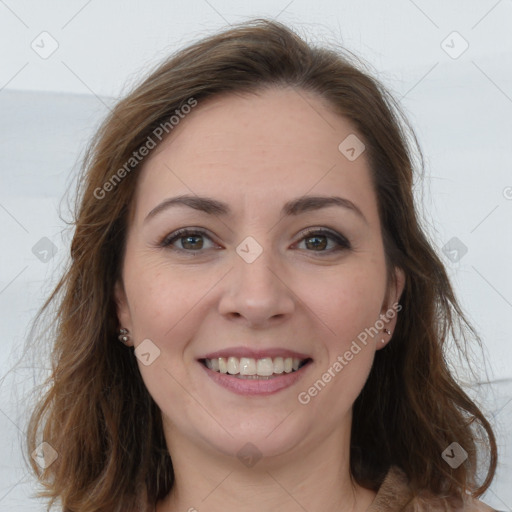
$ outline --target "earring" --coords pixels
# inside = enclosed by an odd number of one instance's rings
[[[120,341],[127,346],[129,346],[129,333],[128,329],[122,328],[121,327],[118,331],[118,337],[119,341]]]
[[[391,331],[389,329],[385,328],[384,327],[383,331],[385,334],[390,335],[391,335]],[[387,342],[383,339],[382,338],[381,343],[385,343]]]

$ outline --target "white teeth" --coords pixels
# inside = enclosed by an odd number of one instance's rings
[[[227,363],[227,373],[231,374],[235,374],[239,373],[239,368],[240,366],[238,358],[233,357],[229,357]]]
[[[274,373],[279,374],[283,373],[284,371],[284,361],[282,357],[277,357],[273,359],[274,369]]]
[[[240,358],[240,360],[239,371],[240,375],[254,375],[257,373],[256,364],[256,360],[252,358]]]
[[[257,374],[261,376],[269,376],[273,374],[274,372],[274,367],[273,363],[272,358],[265,358],[263,359],[258,359],[257,362]]]
[[[240,374],[242,376],[253,376],[269,377],[275,374],[290,373],[298,370],[301,361],[299,358],[285,357],[287,358],[279,357],[274,358],[266,357],[261,359],[247,358],[245,357],[239,358],[231,356],[227,358],[222,357],[211,359],[204,359],[205,363],[208,368],[214,371],[234,375]]]

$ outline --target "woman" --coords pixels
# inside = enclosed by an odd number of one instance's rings
[[[354,511],[493,510],[477,499],[490,486],[497,464],[496,440],[487,419],[454,379],[444,359],[445,343],[452,333],[464,354],[465,334],[475,334],[457,303],[445,269],[419,224],[413,198],[413,161],[398,106],[380,84],[341,52],[312,47],[280,23],[256,19],[201,41],[170,57],[115,107],[95,137],[85,160],[69,268],[45,307],[58,300],[53,370],[48,389],[31,418],[28,440],[33,466],[52,501],[59,499],[65,511],[320,510]],[[476,470],[487,456],[487,474],[480,485]]]

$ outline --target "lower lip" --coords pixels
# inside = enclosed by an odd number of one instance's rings
[[[219,385],[237,394],[258,396],[265,395],[270,395],[278,392],[291,386],[301,378],[309,366],[311,361],[296,371],[289,373],[284,373],[269,379],[242,379],[235,376],[214,371],[209,369],[200,362],[199,363],[210,378]]]

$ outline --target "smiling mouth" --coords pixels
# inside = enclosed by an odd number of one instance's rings
[[[296,372],[312,361],[311,358],[302,359],[289,357],[268,357],[259,359],[240,357],[220,357],[209,359],[207,358],[198,360],[206,367],[214,372],[231,375],[236,378],[243,379],[255,379],[262,380],[275,378],[283,374],[288,374]]]

